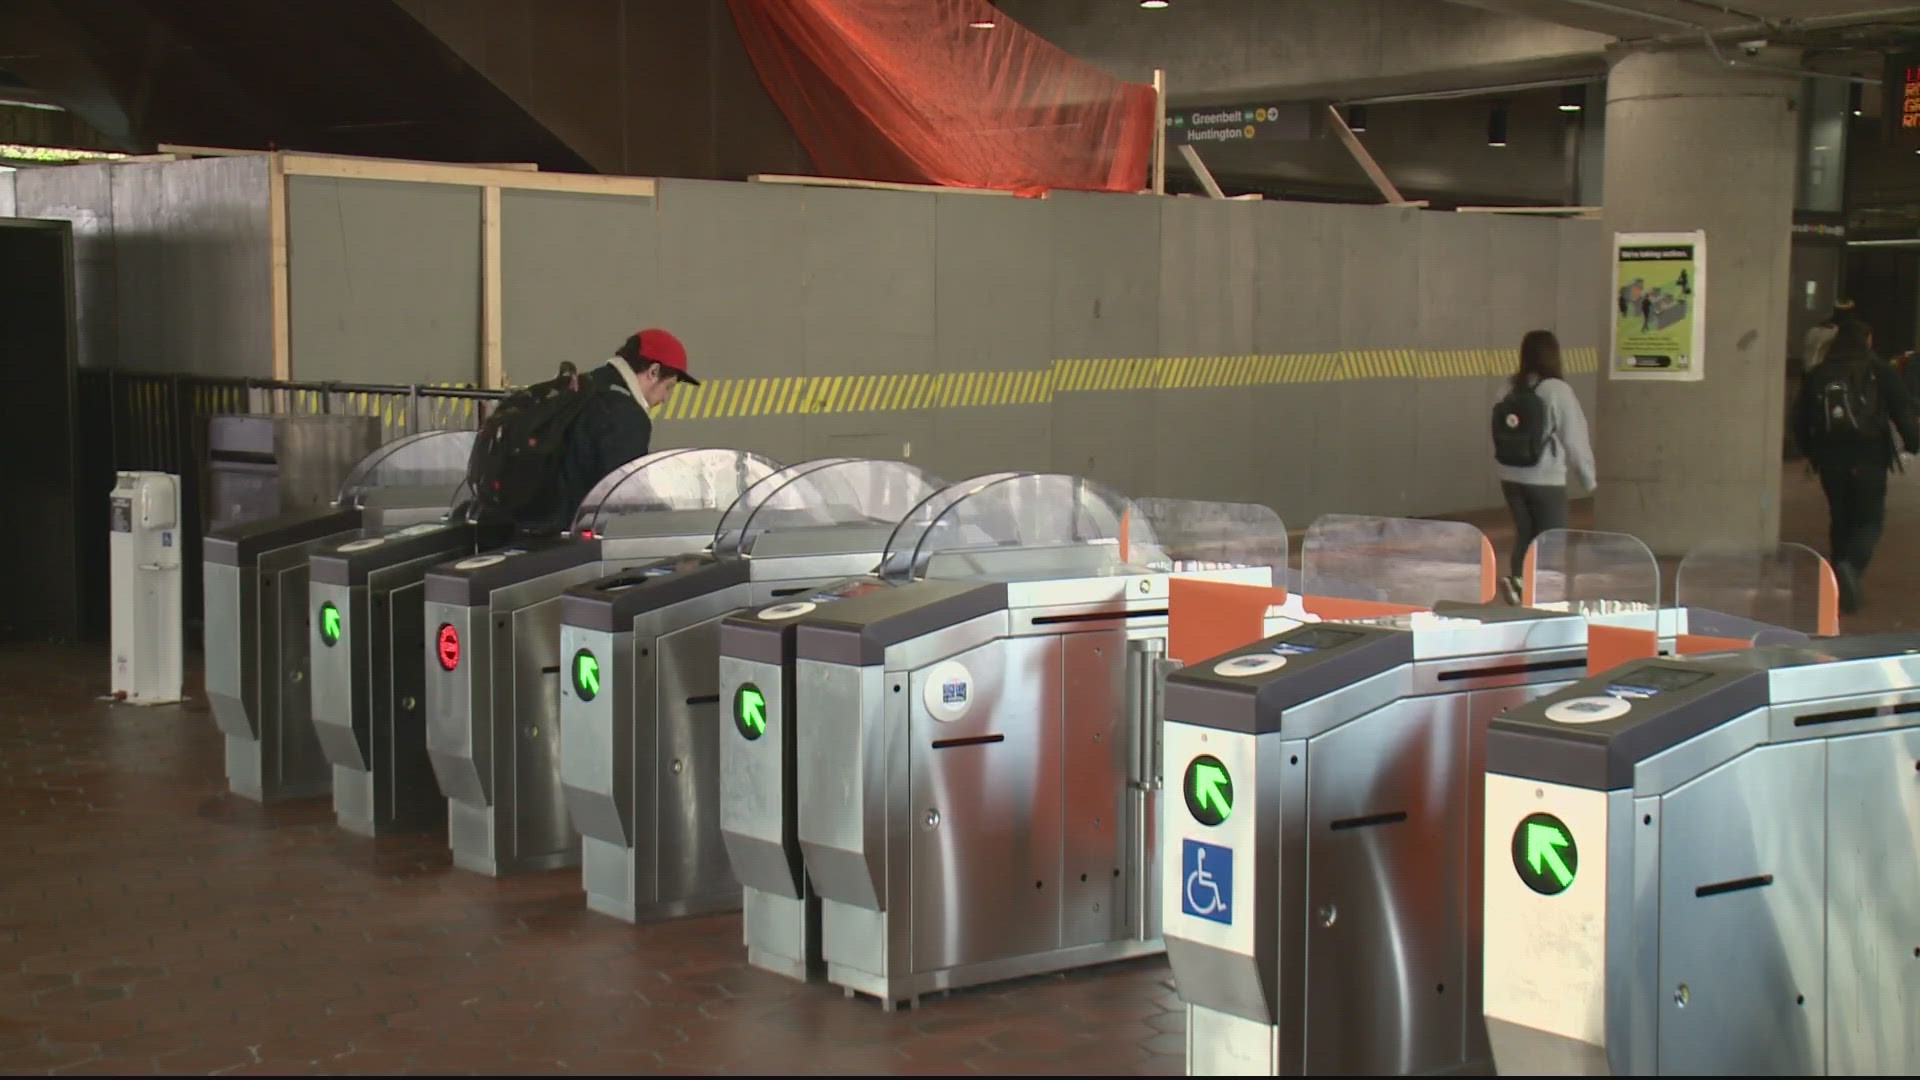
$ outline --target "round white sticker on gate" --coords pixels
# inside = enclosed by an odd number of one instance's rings
[[[1613,719],[1630,712],[1631,702],[1623,698],[1607,695],[1593,695],[1574,698],[1555,703],[1544,710],[1548,719],[1565,724],[1589,724]]]
[[[386,542],[384,537],[374,537],[361,539],[341,544],[337,550],[341,553],[353,553],[368,550],[380,546]]]
[[[504,554],[495,553],[476,556],[464,559],[454,565],[456,570],[469,571],[481,569],[496,565],[505,561],[506,557]]]
[[[1243,678],[1268,673],[1284,667],[1288,658],[1282,655],[1267,654],[1265,655],[1248,655],[1230,658],[1214,665],[1213,672],[1217,675],[1230,678]]]
[[[762,621],[782,621],[800,617],[816,610],[817,605],[811,602],[801,601],[776,605],[761,611],[758,616]]]
[[[975,687],[970,672],[958,662],[948,661],[935,666],[929,673],[923,692],[923,701],[930,715],[941,722],[952,722],[961,718],[970,710],[975,694]]]

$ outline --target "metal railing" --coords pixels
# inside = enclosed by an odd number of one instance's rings
[[[93,369],[78,373],[79,433],[85,491],[81,498],[83,536],[99,538],[102,568],[108,525],[107,493],[119,471],[150,469],[180,476],[185,615],[190,622],[200,618],[200,543],[207,515],[204,503],[208,465],[208,421],[225,414],[374,416],[380,418],[382,441],[421,430],[478,428],[492,403],[506,396],[504,391],[431,384],[394,385],[290,381],[167,373],[132,373]],[[89,602],[88,623],[97,630],[106,626],[105,590]]]

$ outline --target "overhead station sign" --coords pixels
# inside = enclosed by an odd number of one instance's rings
[[[1311,136],[1310,112],[1303,106],[1296,103],[1280,105],[1209,106],[1169,113],[1166,121],[1169,139],[1194,144],[1216,143],[1225,144],[1259,141],[1303,139]]]

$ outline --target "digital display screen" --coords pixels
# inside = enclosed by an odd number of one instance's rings
[[[1346,644],[1361,636],[1358,632],[1323,626],[1313,626],[1290,632],[1284,639],[1276,642],[1271,647],[1271,652],[1278,655],[1303,655]]]
[[[1647,698],[1666,691],[1677,690],[1693,685],[1711,677],[1711,673],[1703,671],[1686,671],[1668,668],[1648,667],[1623,674],[1621,681],[1610,684],[1606,692],[1616,697],[1637,698]]]

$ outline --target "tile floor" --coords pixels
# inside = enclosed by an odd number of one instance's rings
[[[737,915],[637,928],[585,911],[576,870],[495,881],[451,869],[443,838],[364,840],[339,831],[324,800],[264,809],[225,793],[219,736],[197,687],[186,707],[143,710],[104,704],[105,658],[101,650],[0,649],[0,1073],[344,1073],[757,1072],[1178,1074],[1184,1025],[1165,961],[1150,960],[927,999],[919,1010],[889,1015],[826,986],[799,986],[745,967]],[[1920,479],[1897,484],[1869,607],[1847,630],[1905,628],[1915,579],[1908,542],[1920,537]],[[1785,496],[1789,537],[1823,549],[1824,513],[1817,491],[1790,464]],[[1505,546],[1503,513],[1468,515]]]

